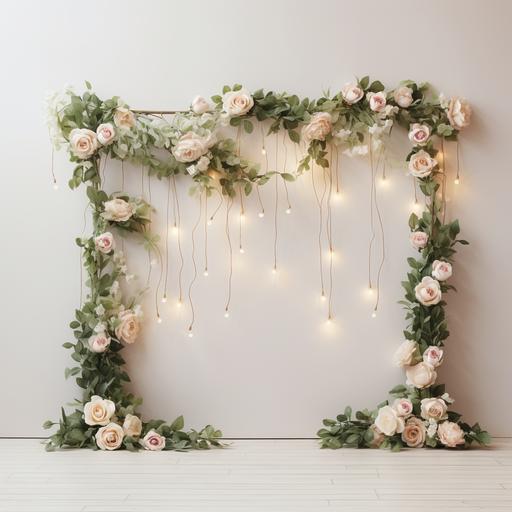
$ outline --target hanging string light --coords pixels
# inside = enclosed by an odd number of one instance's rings
[[[208,193],[205,189],[205,205],[204,228],[204,267],[203,276],[207,277],[209,275],[208,268],[208,211]]]
[[[333,187],[332,164],[332,145],[330,151],[329,165],[328,170],[324,169],[324,181],[326,178],[326,173],[328,173],[328,186],[327,209],[327,219],[326,226],[329,249],[329,288],[328,295],[329,293],[328,302],[328,321],[331,321],[333,317],[332,303],[333,297],[333,270],[334,248],[332,233],[332,197]]]
[[[230,234],[230,212],[233,201],[231,197],[228,197],[226,208],[225,229],[226,236],[228,244],[229,254],[229,268],[227,286],[227,297],[225,305],[225,312],[224,314],[225,318],[229,318],[229,308],[231,300],[232,288],[233,262],[233,252]]]
[[[370,148],[369,154],[370,164],[371,177],[370,188],[370,238],[368,252],[368,289],[370,294],[373,295],[374,292],[372,284],[372,254],[373,246],[376,236],[374,220],[374,200],[375,196],[374,192],[375,184],[375,171],[373,163],[372,141],[372,137],[370,136],[369,146]]]
[[[219,190],[215,189],[217,193],[219,196],[219,201],[212,215],[208,218],[207,223],[208,226],[212,225],[214,219],[217,213],[220,209],[224,201],[222,193]]]
[[[163,295],[161,301],[163,303],[167,303],[168,298],[167,295],[168,277],[169,249],[169,236],[170,214],[170,205],[171,185],[171,181],[172,180],[168,179],[166,210],[166,220],[165,243],[165,257],[164,261],[165,269],[164,288]]]
[[[459,142],[457,139],[456,144],[456,177],[454,181],[455,184],[458,185],[460,184],[460,155]]]
[[[282,141],[283,147],[283,155],[284,153],[282,172],[286,174],[287,162],[287,149],[286,140],[287,134],[286,129],[283,133]],[[287,205],[285,212],[287,214],[291,214],[291,204],[290,202],[287,182],[283,177],[283,182],[284,186]]]
[[[173,197],[174,225],[173,229],[177,235],[177,243],[180,262],[178,274],[178,280],[179,294],[177,304],[180,308],[183,302],[182,277],[184,265],[184,259],[182,250],[181,239],[181,219],[179,199],[176,184],[175,176],[173,173],[172,177]]]
[[[274,244],[273,249],[274,257],[274,261],[272,269],[272,273],[275,274],[277,273],[277,261],[278,239],[278,218],[279,198],[278,175],[278,132],[276,132],[275,145],[275,170],[276,168],[274,179],[275,177],[275,192],[274,215]]]
[[[243,237],[243,224],[245,217],[245,212],[243,198],[242,190],[242,186],[240,184],[239,189],[240,210],[239,217],[239,250],[240,254],[244,254],[245,252],[243,245],[242,239]]]
[[[52,183],[53,184],[52,186],[54,190],[58,190],[58,186],[55,173],[54,170],[54,151],[55,151],[53,146],[52,144],[51,155],[51,168],[50,168]]]
[[[316,186],[314,174],[315,174],[315,165],[312,159],[311,170],[312,186],[319,211],[319,221],[318,238],[319,264],[319,268],[321,291],[321,300],[327,300],[325,292],[324,280],[323,261],[322,235],[323,229],[323,205],[326,189],[326,183],[324,179],[324,188],[320,197]]]

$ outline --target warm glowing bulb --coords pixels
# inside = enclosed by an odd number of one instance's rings
[[[229,318],[230,314],[229,316],[229,312],[227,309],[224,314],[225,319],[226,318]]]
[[[326,323],[329,324],[333,323],[332,322],[332,318],[330,315],[327,319]]]
[[[327,299],[324,293],[321,294],[321,299],[322,301],[326,301]]]
[[[239,252],[242,254],[246,253],[245,252],[245,250],[241,247],[240,246]]]
[[[177,306],[178,308],[182,307],[182,303],[181,299],[177,301]]]
[[[209,274],[207,269],[205,269],[203,273],[203,274],[206,278]]]
[[[193,337],[193,333],[191,329],[189,329],[188,333],[188,337],[191,338]]]
[[[159,316],[157,316],[157,323],[161,324],[162,322],[162,318]]]
[[[455,184],[458,185],[460,184],[460,180],[458,176],[454,181]]]
[[[156,259],[151,259],[150,264],[151,266],[155,266],[157,263]]]
[[[377,315],[376,310],[374,310],[371,315],[372,318],[376,318]]]
[[[374,294],[375,293],[374,289],[370,286],[368,289],[368,293],[370,296]]]
[[[290,207],[286,209],[285,212],[287,214],[291,214],[291,209]]]
[[[262,155],[266,155],[266,153],[267,153],[265,148],[264,147],[261,149],[261,153]]]
[[[245,213],[241,213],[240,216],[240,220],[245,220]]]
[[[259,218],[263,218],[265,214],[264,213],[263,211],[258,214]]]
[[[178,228],[175,224],[172,229],[173,234],[177,235],[178,233]]]
[[[278,268],[274,267],[272,269],[272,274],[277,274],[277,269]]]
[[[58,185],[55,181],[53,184],[53,188],[54,190],[58,190]]]
[[[168,300],[166,295],[164,295],[161,300],[162,303],[167,303],[167,299]]]
[[[213,225],[212,224],[212,219],[210,219],[212,218],[208,219],[207,224],[209,226]]]

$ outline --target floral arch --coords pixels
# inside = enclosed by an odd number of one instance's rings
[[[413,147],[405,160],[425,199],[425,211],[410,214],[411,244],[418,250],[418,258],[408,258],[409,271],[402,284],[406,295],[402,301],[408,325],[394,359],[405,369],[407,381],[390,391],[393,401],[386,401],[371,410],[358,411],[353,415],[350,406],[334,420],[326,419],[319,435],[321,447],[388,447],[395,451],[405,447],[459,447],[489,443],[490,437],[478,424],[470,425],[448,407],[453,400],[437,382],[437,367],[443,362],[443,346],[449,334],[445,317],[443,295],[454,288],[449,283],[457,244],[468,244],[460,238],[458,221],[445,222],[444,190],[448,173],[443,167],[444,141],[457,141],[458,132],[470,123],[471,108],[463,98],[433,97],[427,85],[406,80],[388,92],[382,83],[365,77],[343,87],[340,92],[313,100],[284,93],[257,91],[251,94],[241,86],[227,87],[209,100],[197,96],[187,112],[148,112],[132,110],[117,96],[102,101],[86,81],[86,91],[80,96],[70,89],[48,98],[49,130],[55,148],[66,147],[74,169],[68,185],[73,189],[84,186],[92,209],[93,231],[90,236],[75,239],[82,252],[88,295],[70,324],[75,340],[64,343],[75,365],[65,370],[66,377],[74,377],[83,394],[71,412],[63,409],[59,422],[46,421],[45,428],[58,427],[47,441],[47,449],[66,447],[112,449],[183,450],[221,446],[221,432],[209,425],[198,431],[185,431],[182,416],[170,424],[162,420],[143,420],[136,409],[142,401],[124,388],[129,379],[121,353],[137,340],[143,319],[138,294],[124,296],[119,283],[131,280],[120,244],[126,234],[140,239],[150,254],[162,262],[158,237],[151,233],[151,205],[140,197],[130,197],[122,191],[109,195],[102,189],[102,175],[107,158],[139,164],[149,175],[167,181],[174,195],[176,176],[191,180],[194,193],[206,199],[216,193],[226,200],[228,210],[234,199],[254,193],[271,180],[289,182],[316,166],[327,173],[331,193],[335,179],[332,162],[340,150],[349,155],[368,155],[374,177],[393,126],[405,127]],[[282,132],[304,153],[294,172],[281,171],[269,164],[265,137]],[[265,168],[242,157],[238,141],[221,136],[222,127],[228,125],[252,134],[256,123],[261,131]],[[157,300],[156,319],[161,321]],[[187,332],[192,337],[193,319]],[[332,317],[328,300],[328,321]],[[168,301],[165,291],[160,302]],[[229,315],[229,300],[224,313]]]

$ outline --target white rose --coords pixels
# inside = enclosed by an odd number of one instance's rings
[[[448,279],[452,276],[452,265],[448,262],[437,260],[435,260],[432,265],[432,276],[439,281],[444,281]]]
[[[142,423],[141,419],[137,416],[131,414],[127,414],[123,423],[123,430],[125,435],[131,437],[136,437],[140,436],[142,429]]]
[[[394,362],[396,366],[402,367],[411,365],[417,352],[418,346],[416,342],[411,340],[406,340],[399,346],[394,355]]]
[[[423,178],[431,174],[432,171],[437,164],[437,161],[429,155],[429,153],[423,150],[421,150],[411,155],[408,165],[408,168],[411,175],[419,178]]]
[[[447,405],[442,399],[438,398],[426,398],[421,400],[421,415],[424,419],[429,420],[441,421],[447,418]]]
[[[437,422],[434,420],[429,420],[429,424],[427,430],[427,436],[432,438],[433,437],[434,437],[437,431],[437,426],[438,428]]]
[[[124,437],[124,433],[122,427],[115,423],[110,423],[105,426],[100,428],[95,435],[96,445],[102,450],[115,450],[121,446]]]
[[[112,251],[115,245],[113,236],[111,232],[106,232],[101,234],[94,238],[95,247],[99,251],[106,254]]]
[[[230,91],[224,94],[222,99],[223,103],[223,111],[227,113],[230,116],[241,116],[249,112],[254,105],[254,101],[251,95],[245,89],[241,89],[237,91]]]
[[[374,422],[376,427],[381,432],[387,436],[391,436],[397,433],[401,433],[404,428],[404,419],[397,414],[397,413],[391,406],[387,405],[379,409],[378,414]]]
[[[109,145],[114,141],[115,137],[115,129],[111,123],[105,123],[99,125],[96,131],[97,137],[100,144],[105,145]]]
[[[442,349],[436,346],[430,346],[423,352],[423,361],[428,364],[435,368],[441,365],[443,358],[444,353]]]
[[[114,122],[117,127],[124,129],[129,129],[135,126],[136,120],[134,113],[128,109],[124,107],[118,107],[114,114]]]
[[[110,344],[111,339],[108,335],[103,332],[92,336],[88,340],[88,344],[91,351],[97,353],[101,353],[105,352]]]
[[[88,129],[74,129],[70,132],[69,141],[71,152],[80,159],[88,159],[98,148],[98,140],[95,132]]]
[[[455,97],[450,100],[447,113],[449,121],[452,127],[458,130],[468,126],[470,122],[472,111],[470,104],[463,98]]]
[[[97,395],[93,395],[90,402],[87,402],[84,406],[84,411],[85,423],[90,426],[95,425],[107,425],[115,412],[115,405],[112,401],[104,399]]]
[[[358,102],[363,98],[364,94],[364,90],[357,85],[352,83],[348,83],[342,88],[341,92],[342,96],[346,103],[350,104],[354,104]]]
[[[375,112],[380,112],[384,110],[386,106],[386,96],[384,92],[373,93],[369,92],[367,96],[369,103],[370,109]]]
[[[408,419],[406,423],[401,437],[408,447],[414,448],[423,446],[426,438],[426,428],[423,422],[419,418],[413,417]]]
[[[416,298],[421,304],[425,306],[429,306],[437,304],[441,301],[442,295],[440,285],[438,281],[426,275],[422,280],[415,288],[415,294]]]
[[[160,451],[165,447],[166,441],[165,437],[160,435],[155,430],[150,430],[139,443],[147,450],[154,451]]]
[[[413,100],[412,95],[413,91],[410,87],[403,86],[396,89],[393,94],[394,99],[398,106],[402,108],[408,108],[412,104]]]
[[[209,148],[208,142],[207,140],[191,131],[189,131],[180,137],[176,145],[172,148],[172,152],[178,162],[192,162],[199,159],[203,155],[208,152]]]
[[[204,97],[200,96],[196,96],[192,102],[191,106],[192,110],[195,114],[200,115],[207,112],[211,110],[211,107],[209,103]]]
[[[437,432],[438,437],[441,443],[448,447],[456,447],[457,445],[461,445],[465,443],[464,436],[465,435],[463,431],[457,423],[446,421],[438,425]]]
[[[435,381],[437,377],[437,374],[433,367],[423,362],[421,362],[413,366],[406,367],[407,385],[411,385],[417,388],[422,389],[431,386]]]
[[[313,114],[309,123],[303,127],[302,132],[302,136],[307,145],[313,140],[325,140],[326,136],[331,132],[332,128],[332,118],[330,114],[326,112],[318,112]]]
[[[410,128],[408,136],[410,141],[418,145],[424,145],[427,143],[430,136],[430,127],[427,125],[418,123],[414,123]]]
[[[115,198],[105,202],[104,205],[104,212],[101,214],[104,219],[115,222],[121,222],[129,220],[134,213],[132,205],[126,201],[120,198]]]
[[[130,344],[134,343],[139,334],[140,330],[140,324],[139,317],[131,310],[125,310],[120,312],[118,316],[120,321],[119,325],[116,327],[115,332],[116,335],[119,340],[124,342]]]
[[[413,407],[412,403],[409,399],[403,398],[398,398],[393,401],[392,408],[397,412],[398,416],[405,417],[410,416],[413,411]]]
[[[423,249],[427,245],[429,237],[427,233],[420,231],[415,231],[411,233],[410,238],[410,242],[412,246],[416,249]]]

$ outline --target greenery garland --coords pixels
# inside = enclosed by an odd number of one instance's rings
[[[323,448],[386,446],[395,451],[403,446],[467,446],[472,442],[487,443],[490,437],[477,425],[464,424],[457,413],[446,411],[450,399],[442,385],[435,385],[435,367],[442,363],[442,347],[448,335],[441,294],[453,288],[443,281],[450,272],[456,243],[468,243],[457,238],[459,231],[457,220],[444,225],[437,196],[441,174],[437,161],[432,135],[448,140],[456,140],[459,130],[468,124],[471,112],[466,100],[429,97],[428,85],[407,81],[387,93],[382,83],[365,77],[352,84],[346,84],[339,93],[312,100],[285,93],[257,91],[250,95],[241,85],[226,87],[209,101],[201,97],[195,98],[189,111],[169,119],[133,111],[117,96],[103,102],[86,82],[87,90],[81,96],[69,89],[48,99],[49,129],[55,148],[65,145],[75,166],[68,185],[72,188],[85,184],[93,215],[93,235],[75,240],[82,251],[89,295],[71,323],[75,340],[64,344],[76,365],[66,370],[66,377],[74,377],[83,394],[71,413],[63,410],[59,423],[47,421],[44,428],[59,427],[47,442],[47,450],[62,447],[89,447],[110,450],[118,449],[179,450],[220,446],[221,432],[209,425],[199,431],[185,431],[182,416],[170,424],[160,420],[142,421],[136,409],[142,401],[124,389],[128,379],[121,351],[136,340],[141,324],[140,292],[124,298],[119,283],[131,281],[122,252],[117,249],[114,235],[136,237],[151,251],[158,253],[158,238],[150,232],[150,206],[145,200],[118,193],[109,196],[102,188],[101,168],[108,157],[141,165],[151,174],[163,180],[180,174],[192,177],[194,188],[210,194],[219,187],[223,194],[233,198],[239,189],[249,196],[255,186],[264,185],[274,174],[290,182],[314,164],[327,168],[329,147],[336,146],[351,156],[382,150],[383,140],[395,122],[407,129],[414,146],[407,159],[410,172],[419,180],[421,190],[429,201],[429,207],[420,218],[413,213],[409,220],[413,244],[421,251],[418,259],[408,258],[411,269],[403,285],[406,292],[404,304],[410,322],[397,356],[408,376],[408,386],[396,386],[390,393],[397,399],[390,406],[386,401],[373,411],[358,411],[354,420],[349,407],[335,420],[324,420],[325,428],[318,432]],[[305,154],[294,174],[261,168],[238,154],[236,141],[219,136],[223,126],[230,125],[251,134],[254,120],[268,123],[268,135],[286,129],[291,141],[304,146]]]

